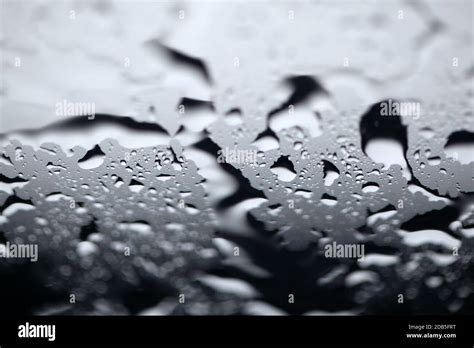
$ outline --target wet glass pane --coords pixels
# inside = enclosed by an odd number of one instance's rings
[[[473,1],[229,1],[1,1],[0,174],[0,308],[3,317],[15,314],[52,315],[184,315],[472,314],[474,299],[474,114]]]

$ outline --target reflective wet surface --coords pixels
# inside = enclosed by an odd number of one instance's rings
[[[196,2],[146,1],[37,2],[2,1],[2,51],[0,191],[0,246],[4,251],[12,245],[37,245],[39,258],[35,263],[21,258],[0,258],[0,304],[2,314],[221,314],[413,314],[472,313],[474,301],[474,111],[473,1],[360,1]],[[327,255],[327,249],[335,245],[363,247],[361,255]]]

